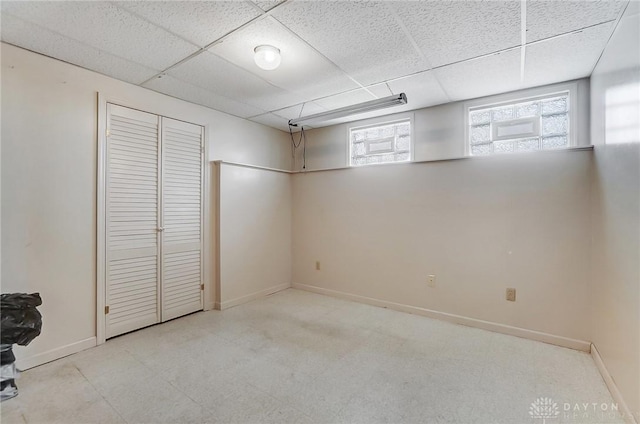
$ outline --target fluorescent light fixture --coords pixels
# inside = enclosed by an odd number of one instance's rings
[[[274,46],[268,45],[259,45],[254,50],[254,60],[257,66],[264,70],[273,70],[277,68],[281,63],[281,59],[280,50]]]
[[[406,104],[407,100],[405,93],[400,93],[399,95],[395,95],[362,103],[341,108],[304,117],[297,118],[289,120],[289,125],[296,126],[299,124],[306,124],[322,122],[353,115],[394,106]]]

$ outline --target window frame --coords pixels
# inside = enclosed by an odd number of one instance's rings
[[[463,107],[464,119],[464,157],[485,157],[471,155],[470,127],[469,116],[471,111],[488,108],[492,108],[529,102],[561,95],[568,94],[568,116],[569,120],[568,133],[568,142],[567,147],[558,149],[542,149],[535,152],[543,152],[553,150],[564,150],[579,147],[577,136],[578,128],[577,118],[578,116],[578,82],[570,82],[535,88],[516,91],[477,99],[465,102]],[[506,154],[496,154],[494,153],[486,156],[503,156]],[[534,152],[515,152],[511,154],[536,153]]]
[[[400,116],[390,120],[374,122],[362,125],[347,126],[346,167],[351,168],[355,168],[373,166],[382,165],[405,164],[414,162],[415,155],[414,132],[414,118],[413,114],[404,116]],[[352,131],[360,130],[397,124],[405,122],[408,122],[410,127],[409,135],[410,139],[409,148],[409,159],[405,161],[398,161],[366,164],[360,165],[352,164],[352,142],[351,137]]]

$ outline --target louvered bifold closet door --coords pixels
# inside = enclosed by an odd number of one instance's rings
[[[106,298],[108,309],[106,316],[106,336],[110,337],[160,322],[159,282],[159,265],[160,257],[158,225],[159,207],[159,116],[114,105],[107,104],[106,218]]]
[[[163,229],[162,246],[162,322],[167,320],[203,309],[202,288],[203,279],[202,254],[203,237],[202,230],[203,127],[163,117],[162,124],[162,170],[162,225]]]

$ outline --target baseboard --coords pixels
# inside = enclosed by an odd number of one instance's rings
[[[603,360],[594,344],[591,344],[591,355],[604,381],[612,396],[614,401],[618,404],[619,410],[627,424],[638,424],[636,417],[632,414],[620,392],[615,382],[606,367]]]
[[[222,302],[215,302],[215,309],[223,310],[261,298],[277,292],[283,290],[287,289],[291,287],[291,283],[286,283],[275,286],[256,292],[243,296],[233,299]]]
[[[16,361],[17,368],[21,370],[26,370],[61,358],[87,349],[97,345],[97,341],[96,337],[92,337],[77,342],[34,355],[23,358],[18,358]]]
[[[376,299],[344,292],[332,290],[304,284],[293,283],[292,287],[298,289],[331,296],[395,310],[442,320],[462,325],[538,341],[582,351],[589,352],[591,347],[590,342],[545,333],[501,324],[423,308]]]

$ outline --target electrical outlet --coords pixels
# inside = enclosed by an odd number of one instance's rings
[[[318,261],[317,260],[315,264],[315,268],[318,272],[320,269],[320,262]]]
[[[435,285],[436,276],[434,275],[429,275],[428,278],[428,286],[431,287],[435,287],[436,283]]]
[[[516,300],[516,289],[514,288],[507,288],[506,291],[506,300],[509,301],[515,302]]]

